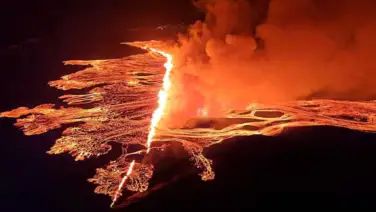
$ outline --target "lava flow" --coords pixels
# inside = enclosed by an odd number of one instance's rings
[[[158,53],[164,56],[167,60],[164,66],[166,70],[165,74],[163,78],[163,82],[162,89],[159,91],[158,96],[158,106],[156,110],[154,111],[152,116],[150,130],[147,139],[147,153],[149,153],[151,146],[152,141],[155,135],[155,133],[157,126],[161,119],[164,114],[164,112],[168,99],[168,93],[171,86],[170,75],[171,71],[173,67],[173,59],[172,55],[157,49],[153,48],[149,48],[150,51]]]
[[[203,117],[188,120],[183,128],[171,129],[161,126],[160,122],[166,113],[171,83],[170,75],[173,67],[173,56],[163,50],[164,42],[148,41],[146,42],[135,42],[126,44],[146,49],[148,52],[117,59],[83,61],[79,60],[66,61],[65,65],[85,65],[85,69],[64,76],[60,79],[49,83],[53,87],[63,90],[84,89],[91,88],[87,93],[79,94],[67,94],[60,97],[66,106],[57,107],[53,104],[43,104],[33,108],[22,107],[6,112],[1,113],[0,117],[17,118],[15,126],[21,128],[26,135],[35,135],[45,133],[56,128],[67,127],[48,152],[50,154],[68,153],[78,160],[82,160],[107,154],[112,148],[114,142],[121,145],[123,152],[119,157],[108,163],[105,167],[97,168],[95,176],[87,180],[96,185],[95,192],[110,196],[112,200],[111,206],[119,202],[124,190],[129,190],[124,200],[131,201],[132,194],[138,194],[147,190],[154,171],[154,164],[157,157],[152,156],[167,148],[172,148],[170,144],[179,143],[188,154],[195,167],[199,170],[202,180],[212,180],[215,176],[211,160],[205,157],[203,150],[215,144],[236,136],[245,136],[260,135],[271,136],[278,135],[285,127],[314,126],[322,125],[340,127],[369,132],[376,132],[376,101],[349,101],[327,100],[294,101],[271,104],[252,104],[243,110],[233,111],[222,117],[208,117],[206,109],[201,113]]]
[[[123,186],[124,186],[124,184],[128,178],[129,176],[132,172],[134,166],[135,160],[133,160],[130,164],[126,174],[122,179],[116,192],[112,202],[111,205],[112,208],[113,206],[114,205],[121,194]]]
[[[152,141],[155,135],[156,128],[164,113],[168,98],[168,92],[171,86],[170,75],[171,71],[173,67],[173,60],[172,55],[157,49],[153,48],[145,48],[153,52],[155,52],[164,56],[167,60],[164,66],[166,70],[163,78],[162,87],[158,94],[158,106],[152,115],[151,121],[150,128],[147,138],[146,147],[147,148],[146,153],[150,152]],[[129,166],[128,170],[126,174],[123,178],[116,192],[112,202],[111,207],[115,204],[118,198],[121,194],[124,184],[129,176],[132,172],[135,160],[133,160]]]

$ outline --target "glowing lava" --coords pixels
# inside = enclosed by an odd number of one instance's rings
[[[130,164],[129,166],[126,174],[122,179],[119,185],[112,202],[111,205],[112,208],[113,206],[121,194],[123,187],[130,174],[131,174],[135,163],[135,160],[133,160]]]
[[[158,105],[152,115],[150,127],[149,132],[147,137],[146,148],[147,148],[146,153],[149,153],[153,139],[155,135],[158,124],[162,118],[165,109],[167,104],[169,90],[171,86],[170,74],[173,67],[173,59],[172,55],[160,50],[153,48],[145,48],[152,52],[160,54],[166,58],[166,62],[164,63],[165,71],[161,90],[158,93]],[[113,207],[116,202],[121,195],[124,185],[128,178],[132,173],[135,162],[134,159],[130,164],[127,171],[126,175],[122,179],[115,194],[112,202],[110,207]]]
[[[155,135],[155,133],[157,126],[161,119],[164,113],[167,103],[168,99],[168,95],[170,87],[171,87],[170,74],[173,67],[173,59],[172,55],[160,50],[153,48],[147,48],[149,51],[157,53],[163,55],[166,59],[167,60],[164,66],[166,70],[165,74],[163,78],[163,84],[161,89],[158,94],[158,106],[154,112],[153,111],[151,122],[149,133],[147,139],[147,154],[150,150],[151,144]]]
[[[163,115],[167,104],[168,96],[168,92],[171,86],[170,75],[171,71],[173,67],[173,59],[172,55],[160,50],[153,48],[145,48],[152,52],[160,54],[165,57],[167,61],[164,64],[165,70],[166,70],[163,78],[163,82],[162,87],[158,94],[158,106],[155,110],[152,115],[149,133],[148,133],[146,145],[147,149],[146,153],[150,153],[151,144],[155,135],[156,129]],[[126,174],[122,179],[116,192],[110,207],[114,205],[121,194],[124,185],[130,174],[132,173],[135,162],[134,159],[130,164],[128,170]]]
[[[78,160],[98,157],[107,154],[116,142],[122,149],[122,154],[104,166],[96,169],[96,174],[88,180],[96,186],[95,193],[111,196],[112,206],[117,203],[125,190],[129,191],[124,198],[126,205],[136,200],[140,196],[144,196],[158,187],[160,182],[150,182],[153,176],[155,163],[158,158],[153,156],[177,143],[182,146],[203,180],[211,180],[215,178],[215,171],[212,167],[212,161],[203,155],[203,150],[230,138],[255,135],[276,136],[285,128],[307,126],[332,126],[367,132],[376,132],[376,101],[311,100],[274,103],[270,104],[253,103],[247,108],[240,108],[220,117],[212,117],[205,104],[197,112],[197,117],[188,120],[183,128],[170,129],[160,123],[166,113],[172,86],[170,75],[173,68],[173,56],[162,50],[168,44],[158,41],[143,41],[124,44],[148,50],[148,52],[122,58],[90,61],[78,60],[65,61],[65,65],[78,65],[86,67],[79,71],[67,75],[58,80],[49,82],[50,86],[66,91],[82,89],[82,94],[65,94],[60,98],[66,105],[44,104],[32,108],[22,107],[0,113],[0,118],[5,117],[18,119],[14,125],[23,130],[25,135],[36,135],[60,128],[65,128],[62,134],[48,152],[50,154],[68,153]],[[152,144],[155,151],[149,154]],[[175,68],[174,71],[181,71]]]

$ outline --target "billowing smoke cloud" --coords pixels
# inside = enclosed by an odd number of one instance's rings
[[[207,0],[194,3],[206,12],[205,21],[198,21],[191,26],[188,33],[179,37],[179,45],[174,49],[176,71],[173,76],[174,86],[173,102],[170,109],[172,114],[191,116],[207,110],[210,115],[217,115],[229,109],[241,109],[253,102],[267,102],[314,98],[359,99],[374,99],[376,95],[376,14],[376,1],[370,0],[265,0]]]

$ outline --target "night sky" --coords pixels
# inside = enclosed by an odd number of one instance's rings
[[[162,158],[160,166],[172,168],[171,172],[162,169],[160,175],[172,177],[166,181],[170,183],[129,207],[117,210],[138,211],[153,211],[194,209],[198,211],[205,209],[223,209],[235,211],[246,208],[253,209],[275,209],[348,208],[357,209],[376,208],[375,200],[376,194],[376,135],[331,127],[289,129],[277,137],[254,136],[238,138],[216,145],[205,152],[209,159],[213,159],[216,179],[210,182],[202,182],[186,157],[173,155]],[[49,87],[47,82],[78,69],[77,67],[64,67],[61,61],[69,59],[100,59],[121,57],[138,52],[132,48],[118,44],[123,41],[166,38],[170,33],[148,30],[156,26],[168,24],[175,25],[186,25],[203,18],[203,14],[193,7],[190,1],[150,0],[128,1],[124,0],[62,1],[24,1],[17,0],[3,2],[0,9],[0,70],[2,75],[0,86],[0,112],[21,106],[33,106],[43,103],[57,103],[57,97],[63,93]],[[0,119],[0,155],[1,159],[0,192],[0,211],[109,211],[110,198],[92,193],[95,187],[85,180],[93,176],[96,168],[104,165],[121,153],[119,148],[114,148],[107,156],[76,163],[70,155],[49,155],[45,153],[59,136],[62,130],[55,130],[44,135],[27,137],[19,130],[13,127],[14,120]],[[179,173],[178,177],[171,173]]]

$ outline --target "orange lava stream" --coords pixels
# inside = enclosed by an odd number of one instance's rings
[[[55,129],[64,128],[63,132],[48,152],[50,154],[68,153],[78,160],[94,158],[107,154],[111,151],[113,142],[121,145],[122,154],[113,161],[102,167],[96,169],[96,174],[87,180],[97,186],[93,192],[110,196],[112,201],[111,208],[118,202],[124,190],[131,191],[124,198],[127,205],[149,194],[166,183],[151,182],[158,157],[148,158],[138,157],[150,153],[152,143],[156,155],[165,149],[176,147],[171,143],[179,143],[190,158],[193,164],[199,171],[202,180],[211,180],[215,178],[215,171],[212,166],[212,161],[204,155],[204,150],[225,140],[240,136],[250,136],[254,135],[273,136],[279,135],[286,128],[309,126],[331,126],[372,133],[376,133],[376,101],[353,101],[321,99],[284,102],[270,104],[252,103],[249,107],[232,110],[222,117],[213,117],[205,106],[197,111],[197,117],[188,118],[182,128],[167,128],[160,123],[165,116],[171,95],[172,83],[170,77],[173,67],[173,56],[163,50],[166,44],[158,41],[141,41],[124,44],[148,50],[150,52],[115,59],[97,60],[79,60],[65,61],[64,65],[80,65],[86,68],[64,76],[60,79],[49,82],[49,85],[61,90],[82,90],[81,94],[66,94],[59,97],[65,104],[60,106],[53,104],[43,104],[32,108],[22,107],[0,113],[0,118],[16,118],[15,126],[21,129],[25,135],[36,135],[45,133]],[[140,150],[128,147],[135,145],[145,147]]]
[[[113,206],[121,194],[122,189],[127,179],[132,172],[135,162],[135,160],[133,160],[130,164],[129,166],[126,174],[122,179],[115,194],[114,198],[110,206],[110,207],[114,207]]]
[[[153,48],[147,48],[149,51],[160,54],[165,57],[167,61],[164,64],[166,71],[163,78],[163,84],[161,89],[158,94],[158,106],[155,110],[152,115],[151,122],[146,144],[147,148],[146,154],[150,152],[151,144],[155,135],[156,130],[157,126],[161,119],[164,113],[167,104],[168,96],[168,92],[171,86],[170,75],[171,71],[173,67],[173,59],[172,55],[160,50]],[[135,160],[133,160],[130,165],[126,174],[122,179],[115,194],[114,198],[111,204],[112,208],[118,198],[121,194],[122,189],[128,177],[132,172],[134,164],[135,164]]]
[[[152,115],[151,123],[146,145],[147,145],[147,154],[150,150],[151,146],[151,144],[155,135],[156,129],[164,113],[167,103],[168,97],[168,93],[171,86],[170,75],[171,71],[173,67],[173,59],[172,55],[160,50],[153,48],[147,48],[152,52],[154,52],[160,54],[166,58],[167,60],[164,66],[166,70],[165,74],[163,78],[163,84],[161,89],[158,94],[158,106],[155,110]]]

